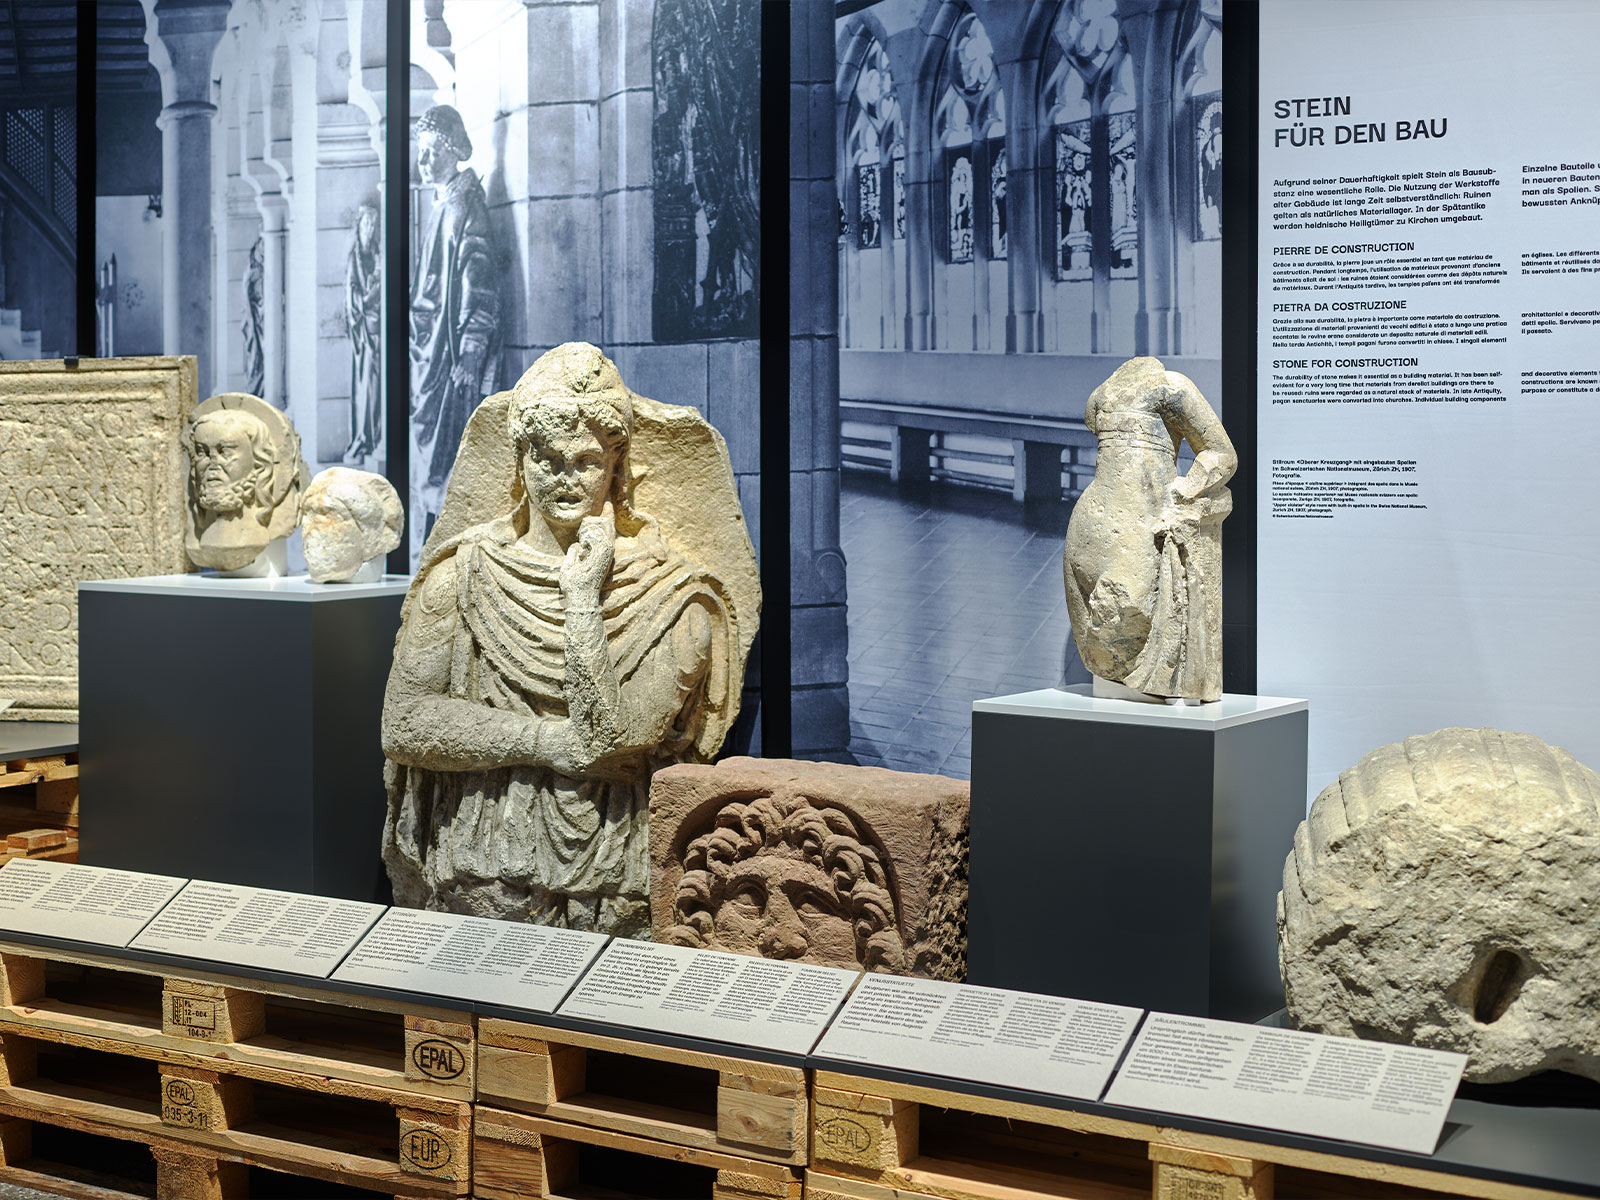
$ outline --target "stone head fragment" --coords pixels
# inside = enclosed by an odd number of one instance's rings
[[[308,573],[315,582],[346,582],[354,580],[364,567],[398,546],[405,513],[398,495],[387,479],[378,474],[342,467],[331,467],[316,475],[302,498],[301,530]]]
[[[299,437],[286,415],[257,397],[242,393],[225,393],[211,397],[197,407],[182,436],[188,461],[185,549],[194,565],[230,571],[247,567],[275,540],[288,537],[299,523],[301,491],[309,480],[309,470],[302,458]]]

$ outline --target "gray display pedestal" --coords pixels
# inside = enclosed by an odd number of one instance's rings
[[[386,801],[379,733],[382,703],[408,577],[393,575],[371,584],[317,585],[302,577],[271,580],[182,575],[81,583],[79,593],[81,862],[90,864],[364,900],[387,899],[387,884],[379,855]]]
[[[1228,695],[1217,703],[1183,707],[1095,698],[1087,685],[977,701],[973,710],[968,982],[1248,1022],[1266,1016],[1283,1005],[1276,955],[1275,905],[1284,861],[1305,811],[1308,707],[1304,700]]]

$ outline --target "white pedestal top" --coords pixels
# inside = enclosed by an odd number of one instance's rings
[[[972,710],[978,712],[1156,726],[1172,729],[1192,728],[1215,731],[1279,715],[1308,710],[1307,700],[1225,693],[1219,702],[1181,706],[1092,696],[1092,686],[1086,684],[1064,689],[1047,689],[975,701]]]
[[[319,584],[304,575],[270,578],[221,578],[214,574],[191,573],[121,579],[79,582],[79,590],[157,595],[206,596],[313,602],[328,602],[351,598],[405,594],[412,576],[388,574],[373,582],[359,583]]]

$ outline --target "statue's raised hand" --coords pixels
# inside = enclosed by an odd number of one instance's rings
[[[576,538],[567,551],[559,572],[559,585],[563,597],[569,606],[594,607],[598,605],[600,590],[611,568],[614,556],[616,533],[613,507],[608,499],[599,515],[584,518],[580,524]]]

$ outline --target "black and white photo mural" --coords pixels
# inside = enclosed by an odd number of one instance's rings
[[[105,355],[192,354],[199,358],[199,392],[248,391],[291,415],[314,469],[341,464],[382,472],[386,459],[382,378],[383,140],[387,19],[386,0],[188,0],[180,5],[144,0],[98,0],[97,9],[96,229],[98,345]]]
[[[759,443],[758,338],[760,5],[733,0],[612,0],[583,4],[509,4],[473,0],[409,0],[412,47],[411,282],[411,550],[414,560],[438,511],[460,429],[485,394],[512,385],[544,350],[572,339],[594,342],[614,359],[630,387],[654,399],[699,408],[727,439],[747,515],[755,525]]]
[[[499,3],[492,0],[405,0],[411,4],[410,404],[411,410],[410,548],[414,563],[438,513],[462,427],[483,396],[512,385],[543,351],[570,340],[592,341],[613,358],[630,388],[659,401],[696,407],[726,439],[751,533],[759,524],[759,326],[760,5],[741,0],[611,0],[574,4]]]
[[[76,289],[77,253],[77,7],[71,3],[28,3],[23,0],[0,0],[0,23],[6,30],[6,52],[0,55],[0,359],[41,359],[77,353]]]
[[[1087,395],[1129,356],[1152,353],[1193,378],[1220,411],[1220,322],[1221,0],[840,0],[835,25],[836,192],[844,218],[838,240],[842,550],[847,561],[850,755],[860,763],[969,776],[972,700],[1089,679],[1070,641],[1060,558],[1069,508],[1093,473],[1095,440],[1082,423]]]

